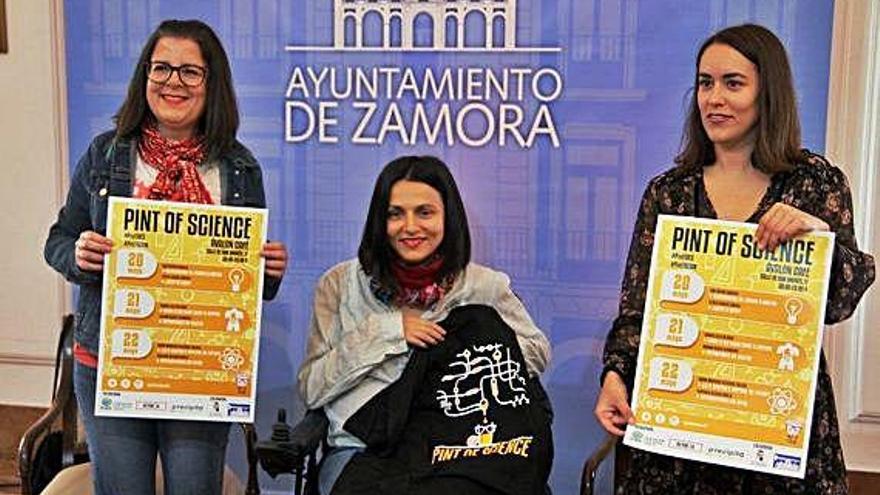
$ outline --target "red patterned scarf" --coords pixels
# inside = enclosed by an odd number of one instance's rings
[[[399,306],[409,306],[423,308],[430,307],[440,300],[451,287],[452,278],[437,281],[437,276],[444,261],[443,257],[436,256],[416,265],[408,265],[399,260],[395,260],[391,265],[391,271],[400,288],[395,295],[395,303]]]
[[[204,139],[199,136],[177,141],[162,137],[154,121],[142,126],[141,138],[138,147],[140,155],[144,161],[158,170],[157,178],[150,188],[148,199],[205,204],[213,204],[209,191],[205,186],[196,167],[203,162],[205,156]]]

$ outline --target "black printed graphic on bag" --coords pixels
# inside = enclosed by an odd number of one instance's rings
[[[333,488],[333,494],[364,494],[449,493],[450,489],[470,494],[544,494],[553,456],[550,425],[552,414],[548,398],[537,379],[529,377],[515,334],[492,307],[478,305],[456,307],[440,325],[448,331],[445,341],[427,349],[414,351],[401,378],[373,398],[345,423],[344,428],[367,443],[367,452],[354,456]]]

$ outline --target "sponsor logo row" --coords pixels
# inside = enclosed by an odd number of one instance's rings
[[[721,447],[709,445],[691,439],[675,438],[668,438],[652,435],[653,428],[640,428],[633,433],[632,437],[634,441],[647,447],[656,446],[696,454],[702,453],[708,457],[739,461],[746,460],[755,465],[795,472],[799,470],[802,461],[801,457],[775,452],[773,446],[760,444],[754,444],[749,448],[741,448],[726,446]]]
[[[166,412],[174,414],[215,417],[245,418],[250,415],[251,404],[230,402],[223,398],[213,398],[209,400],[195,400],[191,401],[150,399],[134,399],[122,397],[118,394],[110,393],[105,393],[100,400],[99,409],[106,411],[133,411],[156,412]]]

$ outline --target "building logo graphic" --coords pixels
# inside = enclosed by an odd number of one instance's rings
[[[287,46],[286,51],[424,51],[487,52],[560,52],[559,47],[518,47],[516,42],[517,20],[517,0],[333,0],[333,46]],[[468,26],[481,28],[472,33]]]
[[[316,138],[319,144],[338,144],[342,138],[350,144],[376,146],[394,142],[406,146],[421,144],[480,148],[491,144],[529,149],[541,140],[558,149],[561,140],[553,114],[553,103],[562,97],[564,83],[557,64],[537,55],[562,51],[557,48],[517,47],[517,0],[334,0],[332,13],[325,2],[333,44],[326,46],[287,46],[294,64],[286,81],[284,134],[286,143],[298,143]],[[453,60],[424,65],[402,61],[406,52],[442,52]],[[337,53],[382,51],[383,61],[364,56],[363,64],[349,59],[340,65]],[[485,55],[504,55],[502,62],[486,63]]]

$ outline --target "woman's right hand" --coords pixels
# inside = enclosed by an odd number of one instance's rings
[[[104,256],[111,251],[112,243],[110,239],[90,230],[82,232],[75,244],[75,261],[78,268],[84,271],[101,271],[103,267]]]
[[[411,345],[423,348],[426,348],[430,345],[435,345],[443,341],[446,333],[444,329],[437,324],[423,319],[404,310],[403,315],[403,329],[406,342]]]
[[[624,432],[621,428],[626,425],[635,423],[635,419],[628,403],[628,396],[625,383],[618,373],[611,371],[606,374],[594,411],[595,416],[604,429],[610,433],[619,436],[623,436]]]

